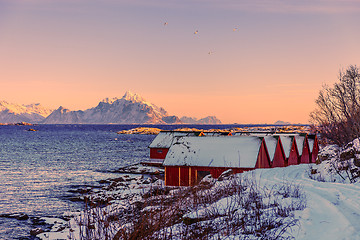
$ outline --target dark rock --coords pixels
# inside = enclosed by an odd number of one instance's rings
[[[26,214],[22,213],[13,213],[11,214],[1,214],[0,217],[9,218],[13,218],[19,220],[28,220],[29,218],[30,217]]]
[[[92,191],[92,188],[88,187],[87,188],[83,188],[75,189],[68,190],[68,192],[75,193],[86,194]]]
[[[37,228],[30,230],[30,235],[35,236],[39,234],[44,232],[45,231],[41,228]]]
[[[15,218],[18,220],[25,220],[29,219],[29,216],[26,214],[20,214]]]
[[[102,184],[106,184],[110,183],[110,180],[100,180],[99,183]]]
[[[110,180],[112,181],[117,182],[124,182],[125,181],[124,178],[120,177],[116,178]]]

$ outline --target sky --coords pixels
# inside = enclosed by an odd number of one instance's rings
[[[109,97],[122,97],[127,90],[137,93],[154,104],[165,108],[170,115],[189,116],[200,118],[215,114],[223,123],[273,123],[278,120],[294,123],[309,123],[309,113],[315,109],[315,102],[322,85],[337,82],[339,71],[350,65],[359,65],[360,47],[359,43],[360,1],[349,0],[138,0],[0,0],[0,100],[21,104],[39,103],[54,110],[60,106],[73,110],[84,110],[95,106],[103,99]]]

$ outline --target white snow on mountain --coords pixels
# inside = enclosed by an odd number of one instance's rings
[[[134,123],[145,124],[165,124],[171,121],[176,121],[176,118],[168,118],[171,117],[164,109],[153,104],[147,101],[138,94],[127,91],[122,98],[106,98],[100,102],[96,107],[82,111],[71,111],[60,108],[56,110],[44,120],[44,123],[50,124],[63,123],[85,123],[107,124],[111,123],[124,124],[130,124]]]
[[[0,123],[6,123],[25,122],[36,123],[40,122],[44,119],[51,114],[52,110],[44,107],[40,104],[39,103],[26,105],[21,105],[13,103],[10,103],[6,101],[0,101]]]

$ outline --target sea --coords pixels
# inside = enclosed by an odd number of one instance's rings
[[[35,220],[41,217],[61,218],[65,212],[79,211],[85,207],[84,203],[73,201],[74,190],[88,186],[98,186],[100,180],[118,177],[118,173],[113,172],[122,167],[138,163],[149,158],[149,146],[156,135],[131,135],[117,134],[118,131],[127,130],[138,127],[153,127],[165,130],[171,130],[184,127],[203,129],[223,129],[250,126],[248,125],[107,125],[58,124],[60,125],[36,125],[30,126],[0,125],[0,215],[5,216],[11,214],[26,214],[30,218],[25,220],[19,220],[15,218],[0,217],[0,239],[18,239],[23,240],[34,239],[30,234],[30,230],[38,227],[39,222]],[[265,126],[263,125],[250,125],[254,126]],[[28,131],[32,129],[37,131]]]

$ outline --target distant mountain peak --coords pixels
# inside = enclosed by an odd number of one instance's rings
[[[195,117],[189,117],[183,116],[183,117],[179,119],[184,123],[189,124],[222,124],[222,122],[215,116],[208,116],[204,118],[198,119]]]
[[[139,95],[128,90],[127,92],[126,90],[126,92],[122,98],[123,99],[128,101],[137,102],[146,102],[145,99],[144,99]]]
[[[291,123],[289,122],[287,122],[279,120],[275,122],[274,125],[291,125]]]

